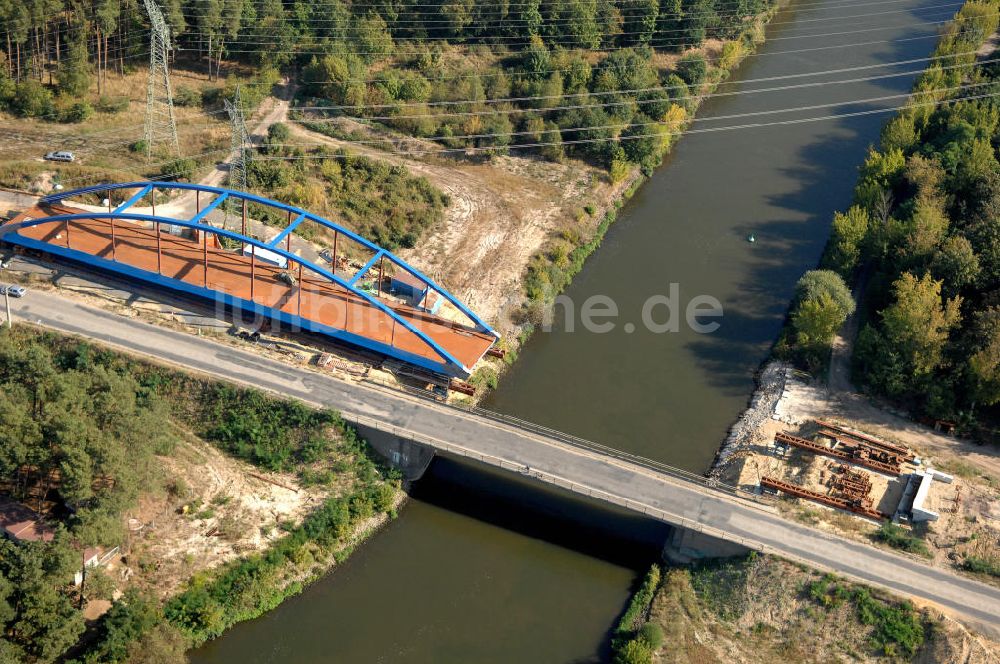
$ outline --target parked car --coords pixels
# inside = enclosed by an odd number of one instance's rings
[[[23,297],[27,292],[25,287],[17,285],[12,285],[5,288],[0,287],[0,294],[6,294],[12,297],[19,298]]]
[[[44,158],[50,161],[73,162],[75,161],[75,156],[73,152],[67,151],[54,151],[46,154]]]

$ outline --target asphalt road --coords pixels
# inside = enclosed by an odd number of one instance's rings
[[[12,301],[15,318],[105,343],[164,362],[339,410],[348,420],[388,430],[446,452],[480,460],[643,512],[665,521],[733,541],[887,589],[962,616],[979,627],[1000,635],[1000,589],[926,564],[915,559],[831,535],[783,518],[771,508],[692,481],[657,471],[643,465],[580,448],[552,436],[378,386],[340,380],[305,367],[279,362],[201,337],[144,323],[49,293],[32,291],[24,299]]]

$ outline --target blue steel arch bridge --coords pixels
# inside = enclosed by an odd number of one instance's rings
[[[468,377],[477,361],[499,340],[499,334],[447,290],[390,251],[333,222],[300,208],[241,191],[195,184],[164,182],[132,182],[99,185],[52,194],[0,227],[0,241],[26,249],[41,252],[162,289],[213,301],[244,313],[268,318],[292,329],[300,329],[433,372],[458,377]],[[293,252],[292,238],[304,224],[311,224],[311,236],[322,237],[328,247],[317,255],[312,244],[298,238],[299,251]],[[248,224],[262,230],[261,219],[281,230],[267,241],[248,230]],[[239,229],[215,225],[223,215]]]

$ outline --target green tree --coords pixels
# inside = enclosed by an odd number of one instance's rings
[[[972,332],[972,343],[968,363],[969,378],[972,385],[973,399],[979,404],[988,406],[1000,403],[1000,307],[992,307],[977,314]]]
[[[654,36],[659,14],[659,0],[641,0],[638,2],[630,3],[624,24],[624,32],[629,35],[629,42],[638,45],[648,45]]]
[[[85,629],[82,614],[76,610],[68,596],[60,590],[69,582],[74,569],[73,562],[78,560],[77,554],[61,534],[52,543],[24,543],[0,542],[0,570],[13,586],[7,601],[16,608],[14,617],[8,624],[7,636],[13,643],[21,648],[37,662],[54,662],[75,642]]]
[[[961,297],[941,300],[941,281],[936,281],[929,275],[918,278],[907,271],[893,285],[894,303],[882,312],[882,327],[887,341],[897,349],[910,367],[913,376],[919,377],[928,375],[939,367],[950,333],[960,321]]]
[[[634,118],[632,123],[622,134],[622,147],[628,160],[641,166],[646,170],[650,170],[657,165],[665,144],[666,128],[653,122],[648,116],[638,113]]]
[[[894,148],[881,152],[871,147],[866,160],[860,168],[860,179],[855,191],[856,202],[873,212],[885,191],[892,191],[900,181],[906,166],[906,158],[901,149]]]
[[[918,198],[912,217],[905,223],[905,244],[903,248],[905,262],[910,265],[926,265],[943,242],[948,232],[950,223],[941,202],[930,198]]]
[[[364,16],[355,17],[351,24],[351,35],[353,44],[363,59],[369,63],[387,57],[392,54],[394,46],[393,41],[385,21],[382,17],[375,13],[369,13]]]
[[[970,241],[964,235],[952,235],[946,239],[934,256],[931,265],[931,270],[935,277],[943,281],[943,289],[950,295],[958,294],[961,290],[974,284],[979,276],[980,270],[979,259],[974,250]]]
[[[58,79],[59,87],[62,92],[74,97],[80,97],[86,94],[89,88],[91,75],[86,42],[86,33],[82,25],[75,30],[67,32],[69,39],[67,53],[58,73]]]
[[[822,366],[829,351],[831,343],[838,329],[855,310],[855,304],[850,291],[838,273],[828,270],[815,270],[806,273],[797,283],[796,294],[791,315],[792,326],[795,333],[795,345],[801,361],[811,370]]]
[[[857,266],[861,256],[863,244],[868,234],[871,221],[867,210],[860,206],[854,205],[845,213],[835,212],[832,224],[832,235],[826,253],[824,262],[844,277],[849,277]]]

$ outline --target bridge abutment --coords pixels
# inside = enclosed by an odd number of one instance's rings
[[[417,481],[423,476],[435,456],[435,451],[430,447],[369,427],[358,425],[357,430],[389,464],[400,471],[406,481]]]
[[[741,545],[716,538],[694,530],[678,527],[674,527],[669,538],[664,546],[662,555],[664,560],[672,564],[685,565],[697,560],[709,558],[721,558],[746,555],[750,550]]]

